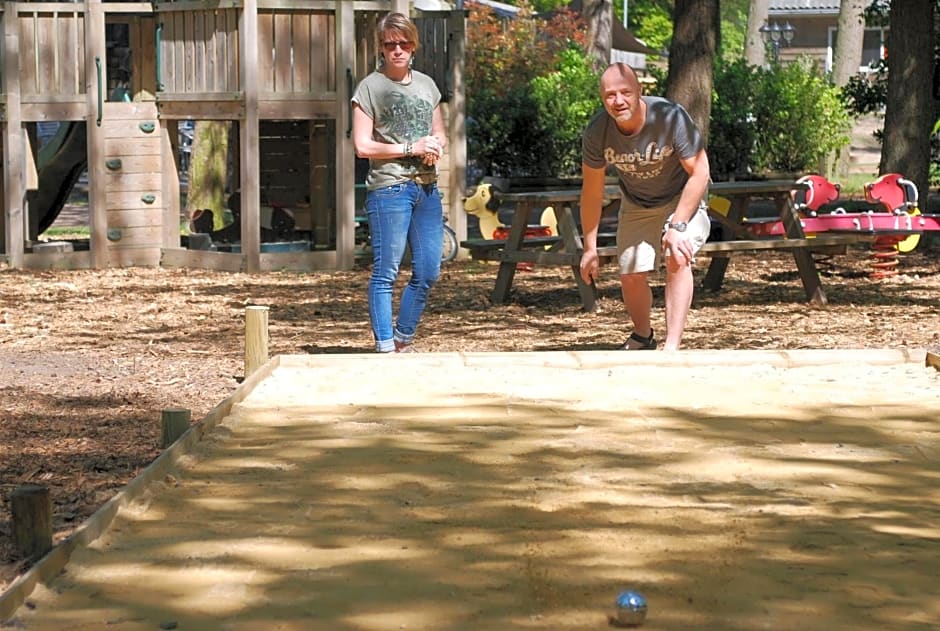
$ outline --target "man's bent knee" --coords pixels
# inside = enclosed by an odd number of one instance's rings
[[[636,285],[643,285],[647,284],[648,272],[636,272],[638,273],[622,274],[620,275],[621,284],[625,286]]]

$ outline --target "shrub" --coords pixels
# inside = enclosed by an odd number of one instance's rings
[[[842,98],[848,109],[856,115],[863,115],[882,111],[887,101],[887,61],[883,59],[878,61],[871,66],[871,72],[864,74],[859,73],[849,79],[841,92]]]
[[[563,148],[567,140],[555,138],[556,133],[570,134],[568,123],[559,126],[559,117],[577,108],[577,97],[564,95],[557,98],[535,97],[532,80],[560,71],[575,79],[578,74],[568,50],[585,48],[586,28],[583,22],[568,11],[560,11],[549,19],[534,18],[526,5],[515,19],[503,20],[484,5],[472,4],[468,18],[466,69],[468,153],[471,163],[468,173],[497,176],[556,175],[566,168]]]
[[[841,100],[839,89],[819,74],[815,65],[805,59],[785,65],[773,65],[770,69],[760,71],[759,91],[755,103],[755,121],[757,131],[754,160],[754,168],[759,171],[781,171],[795,173],[817,170],[828,155],[848,145],[851,123],[849,115]]]
[[[528,86],[515,86],[500,94],[490,90],[474,94],[467,122],[468,152],[479,175],[507,177],[511,176],[544,175],[550,173],[550,166],[547,162],[549,152],[549,139],[539,124],[536,104]]]
[[[748,66],[742,61],[718,64],[715,74],[709,152],[713,179],[717,180],[752,173],[782,172],[799,173],[818,170],[819,166],[830,153],[846,146],[849,141],[850,117],[841,99],[839,90],[820,75],[812,64],[803,60],[785,65],[774,65],[767,69]]]
[[[755,115],[753,82],[755,70],[741,59],[733,62],[720,62],[716,64],[713,80],[712,104],[708,148],[709,161],[713,180],[722,180],[743,177],[752,170],[752,152],[756,142],[757,128],[755,124]]]
[[[589,56],[576,46],[572,46],[561,54],[557,71],[535,78],[531,82],[531,92],[538,109],[538,125],[546,136],[549,153],[547,161],[553,175],[569,176],[579,174],[581,161],[581,136],[584,128],[594,113],[603,106],[599,94],[599,74],[594,70]]]

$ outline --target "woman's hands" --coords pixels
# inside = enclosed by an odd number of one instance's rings
[[[432,135],[428,135],[414,142],[412,151],[414,155],[421,157],[424,164],[430,166],[436,164],[443,154],[443,146],[440,140],[436,137]]]

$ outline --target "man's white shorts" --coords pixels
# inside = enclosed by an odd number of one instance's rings
[[[641,208],[630,206],[622,202],[618,217],[618,225],[616,241],[621,275],[626,274],[655,271],[662,263],[662,240],[665,224],[670,221],[679,201],[678,197],[663,205],[652,208]],[[707,212],[707,207],[703,201],[689,222],[687,229],[683,236],[691,242],[693,253],[697,252],[707,240],[712,227]]]

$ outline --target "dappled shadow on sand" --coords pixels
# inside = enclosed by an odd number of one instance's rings
[[[660,629],[749,629],[926,628],[939,614],[933,584],[938,571],[935,485],[938,469],[937,374],[919,367],[822,367],[782,370],[757,365],[717,370],[618,367],[602,370],[540,369],[532,355],[523,377],[512,366],[462,370],[430,356],[425,364],[385,357],[415,380],[412,398],[395,385],[409,382],[399,373],[384,390],[378,382],[389,366],[353,371],[348,360],[329,373],[344,387],[325,383],[326,371],[275,374],[202,447],[186,468],[160,482],[146,502],[127,511],[94,549],[76,554],[67,572],[17,616],[28,629],[118,619],[191,628],[203,626],[378,629],[582,629],[603,626],[620,589],[640,589],[651,603],[648,624]]]

